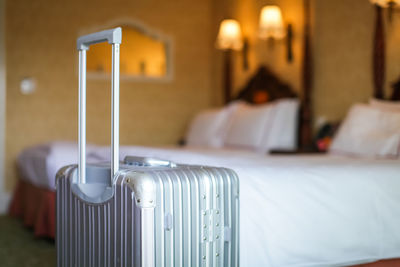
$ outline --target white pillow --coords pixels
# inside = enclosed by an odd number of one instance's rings
[[[264,138],[266,129],[271,127],[273,120],[273,105],[269,104],[259,105],[251,105],[242,103],[236,105],[236,108],[233,113],[230,125],[225,142],[225,146],[239,148],[244,148],[259,151],[260,149],[260,145]]]
[[[396,157],[399,155],[400,143],[400,113],[394,112],[386,111],[363,104],[357,104],[352,107],[334,139],[329,152],[336,153],[341,153],[373,157]]]
[[[186,136],[186,145],[191,146],[221,147],[223,146],[228,126],[230,121],[229,119],[232,112],[234,106],[229,106],[224,108],[218,109],[211,109],[203,111],[197,114],[190,124],[188,132]]]
[[[372,98],[371,98],[369,102],[370,106],[383,110],[387,111],[400,112],[400,101],[389,101]]]
[[[263,140],[261,146],[264,151],[275,150],[280,150],[293,151],[297,149],[298,133],[299,104],[299,99],[282,99],[274,102],[274,116],[272,125],[270,129],[267,129]]]
[[[296,99],[284,99],[262,105],[238,104],[232,115],[232,119],[228,133],[225,142],[225,146],[250,149],[261,153],[265,153],[271,150],[296,150],[297,146],[297,128],[299,101]]]

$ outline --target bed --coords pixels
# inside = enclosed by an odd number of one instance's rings
[[[292,154],[270,155],[241,147],[208,147],[192,145],[188,146],[154,147],[124,146],[120,147],[120,158],[131,155],[169,159],[179,163],[208,165],[232,168],[240,177],[241,233],[241,266],[344,266],[371,263],[365,266],[396,266],[400,257],[400,189],[400,160],[397,149],[392,157],[386,158],[349,156],[339,153],[321,154]],[[77,161],[77,145],[72,142],[55,142],[26,148],[17,159],[21,178],[15,193],[10,211],[14,215],[23,217],[27,225],[33,226],[37,236],[54,237],[55,228],[54,209],[55,196],[54,189],[55,175],[59,168]],[[263,90],[275,100],[292,99],[296,96],[291,89],[281,82],[273,83],[287,92],[277,96],[270,87],[260,82],[278,78],[265,68],[261,68],[239,94],[239,98],[252,102]],[[109,161],[109,147],[92,145],[87,148],[87,162],[96,162]],[[356,116],[360,108],[370,110],[364,105],[356,106]],[[340,145],[346,148],[349,144],[335,145],[340,153]],[[385,105],[374,99],[376,105]],[[368,119],[373,117],[368,113]]]
[[[240,150],[200,148],[161,148],[122,146],[121,157],[132,154],[142,156],[165,158],[181,163],[220,166],[234,169],[240,177],[241,233],[241,266],[341,266],[369,262],[384,259],[400,257],[400,190],[400,159],[363,159],[347,156],[306,154],[299,156],[261,156],[257,153]],[[41,181],[40,188],[45,188],[50,193],[54,188],[54,178],[41,179],[40,175],[53,176],[58,166],[63,166],[77,159],[58,157],[62,155],[70,155],[77,154],[75,143],[53,143],[44,155],[42,147],[31,147],[30,152],[48,160],[46,174],[34,173],[23,173],[34,178],[25,184]],[[90,159],[108,160],[108,148],[92,146]],[[39,161],[25,159],[23,172],[36,169]]]

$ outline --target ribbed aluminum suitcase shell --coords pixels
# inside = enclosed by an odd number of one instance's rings
[[[76,166],[69,166],[60,170],[57,176],[57,240],[58,266],[200,266],[239,266],[239,191],[237,175],[230,169],[194,166],[179,166],[174,168],[142,167],[122,167],[115,179],[110,199],[102,203],[91,203],[83,199],[77,191],[73,191],[77,170]],[[94,179],[87,181],[89,185],[97,179],[88,175]],[[106,181],[99,176],[99,181]]]
[[[80,37],[77,42],[79,53],[79,150],[78,165],[66,166],[59,171],[56,178],[56,198],[57,228],[56,234],[57,254],[57,263],[58,267],[139,266],[239,266],[239,190],[238,179],[235,173],[230,169],[198,166],[179,165],[163,160],[130,156],[125,158],[124,165],[120,166],[119,153],[119,48],[122,38],[121,27]],[[86,53],[90,45],[106,41],[112,44],[112,79],[111,164],[86,165]]]

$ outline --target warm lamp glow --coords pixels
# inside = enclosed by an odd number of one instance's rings
[[[281,11],[279,7],[274,5],[269,5],[263,7],[261,11],[260,18],[259,33],[259,37],[263,39],[273,38],[278,39],[285,37],[285,31]]]
[[[400,0],[370,0],[371,3],[378,5],[382,7],[387,8],[391,6],[399,6],[400,4]]]
[[[242,48],[243,44],[241,30],[239,23],[235,20],[231,19],[227,19],[222,21],[220,27],[219,32],[216,43],[217,48],[222,49],[230,49],[239,50]]]

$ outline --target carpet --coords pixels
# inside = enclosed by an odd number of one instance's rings
[[[35,238],[31,230],[24,227],[21,221],[7,216],[0,216],[0,266],[5,267],[12,267],[16,266],[21,267],[45,267],[49,266],[53,267],[56,266],[56,249],[54,240]]]

